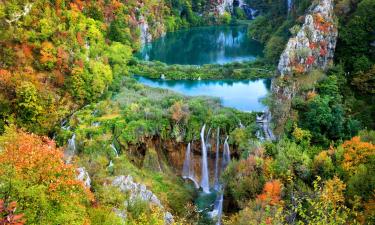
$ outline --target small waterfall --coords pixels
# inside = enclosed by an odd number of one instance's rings
[[[225,169],[229,163],[230,161],[230,154],[229,145],[227,141],[228,139],[228,135],[226,139],[225,138],[224,147],[222,161],[222,169],[225,170]]]
[[[113,150],[116,157],[117,159],[119,156],[118,151],[114,145],[113,142],[110,146],[112,150]]]
[[[66,159],[66,163],[69,164],[71,161],[73,157],[76,152],[76,134],[73,134],[71,138],[68,140],[68,144],[66,149],[64,153]]]
[[[186,179],[190,177],[190,173],[191,169],[190,167],[192,166],[191,163],[191,145],[189,142],[185,153],[185,158],[183,166],[182,176],[185,180]]]
[[[209,179],[208,168],[207,155],[207,151],[206,144],[204,139],[205,127],[207,125],[203,125],[200,136],[201,136],[202,152],[202,168],[201,186],[203,190],[203,192],[208,193],[210,193],[209,186]]]
[[[211,144],[210,140],[211,136],[211,127],[210,127],[206,135],[206,136],[205,142],[207,151],[208,153],[211,147]]]
[[[287,9],[288,15],[290,12],[293,4],[293,0],[287,0]]]
[[[196,188],[199,188],[199,185],[195,178],[194,165],[193,156],[191,150],[191,143],[189,143],[186,150],[184,163],[183,166],[182,177],[185,179],[190,179],[194,184]]]
[[[218,184],[218,194],[214,204],[214,210],[210,213],[211,215],[211,217],[216,217],[217,220],[216,225],[221,225],[222,212],[223,208],[223,203],[224,187],[220,184]],[[228,141],[228,135],[226,139],[225,138],[224,146],[222,162],[222,171],[224,171],[229,163],[230,161],[230,151]]]
[[[215,165],[214,182],[214,186],[215,190],[219,190],[219,158],[220,142],[220,128],[218,128],[217,131],[216,149]]]
[[[212,217],[216,217],[217,220],[216,225],[221,225],[221,221],[223,208],[223,193],[220,189],[220,194],[218,194],[214,204],[214,209],[211,214]]]

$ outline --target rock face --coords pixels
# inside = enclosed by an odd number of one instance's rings
[[[77,168],[78,176],[77,175],[77,180],[82,181],[87,188],[90,188],[91,186],[91,181],[90,177],[88,173],[84,167],[79,167],[81,168]]]
[[[305,17],[305,22],[295,37],[290,38],[280,58],[278,66],[278,70],[281,75],[289,75],[295,73],[299,73],[299,74],[308,72],[315,68],[320,69],[326,69],[328,65],[332,63],[338,34],[334,19],[333,8],[333,4],[332,0],[320,0],[318,4],[310,7],[309,13]]]
[[[233,0],[216,0],[211,4],[214,4],[214,11],[215,11],[219,14],[217,15],[222,15],[226,12],[232,12],[233,10]]]
[[[160,201],[155,194],[146,188],[146,186],[142,184],[134,182],[132,176],[128,175],[129,176],[119,176],[114,179],[112,183],[112,185],[119,188],[122,192],[129,193],[130,195],[129,200],[124,204],[130,204],[135,201],[139,199],[149,202],[152,205],[159,207],[160,209],[164,209],[164,208]],[[174,221],[172,214],[166,211],[164,215],[165,224],[172,224]],[[125,218],[127,216],[123,213],[117,212],[118,215],[122,215],[121,217]]]

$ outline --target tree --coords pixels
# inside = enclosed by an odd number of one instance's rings
[[[29,224],[83,224],[88,220],[86,208],[93,197],[90,191],[85,187],[81,181],[76,180],[76,172],[73,166],[64,163],[62,150],[56,147],[54,141],[44,137],[40,137],[11,127],[6,130],[4,135],[0,137],[0,199],[11,199],[18,202],[20,210],[24,213]]]

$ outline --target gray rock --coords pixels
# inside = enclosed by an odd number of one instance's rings
[[[311,8],[309,13],[305,16],[305,22],[295,37],[290,38],[282,54],[281,54],[278,66],[278,70],[281,75],[291,75],[294,71],[298,71],[304,73],[311,71],[313,69],[326,69],[328,65],[332,63],[338,34],[336,25],[334,20],[333,5],[332,0],[320,0],[318,5]]]
[[[122,192],[129,193],[130,195],[129,200],[128,200],[123,204],[127,205],[131,204],[135,201],[139,199],[149,202],[152,205],[156,206],[165,211],[164,213],[165,224],[172,224],[174,220],[173,219],[173,215],[170,213],[164,210],[165,209],[158,198],[157,197],[152,191],[148,190],[146,186],[143,184],[138,183],[134,182],[132,177],[133,176],[130,175],[126,176],[119,176],[114,179],[112,183],[112,185],[119,188]]]

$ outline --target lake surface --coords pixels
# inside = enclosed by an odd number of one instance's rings
[[[136,56],[141,59],[146,60],[155,60],[170,64],[200,65],[207,64],[223,64],[233,62],[251,61],[255,60],[257,56],[262,56],[263,46],[258,42],[249,38],[247,34],[247,27],[242,25],[243,26],[215,26],[194,28],[168,33],[164,36],[150,43],[146,44]]]
[[[148,86],[162,88],[171,90],[190,96],[208,96],[220,98],[223,106],[235,108],[242,111],[261,111],[267,108],[261,103],[261,99],[265,97],[269,91],[270,85],[270,81],[267,79],[261,79],[253,81],[247,80],[243,81],[225,80],[173,80],[153,79],[140,76],[134,76],[135,79]]]

